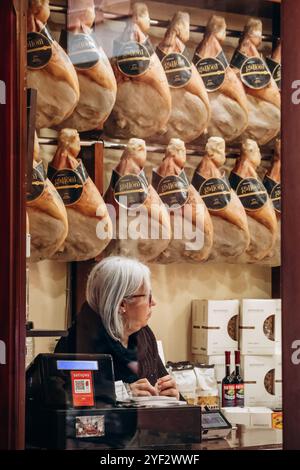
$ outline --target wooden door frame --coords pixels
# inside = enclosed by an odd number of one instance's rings
[[[25,300],[26,279],[25,270],[25,235],[26,129],[26,105],[25,82],[26,48],[26,0],[1,0],[0,34],[2,49],[0,67],[0,80],[6,84],[6,102],[0,106],[3,119],[0,128],[1,153],[2,157],[0,194],[2,202],[0,240],[0,381],[1,390],[0,411],[0,449],[20,449],[24,447],[25,381]],[[298,167],[300,160],[299,140],[300,132],[300,106],[296,95],[298,87],[297,79],[300,85],[300,50],[296,47],[299,37],[300,12],[298,0],[285,0],[282,4],[283,73],[282,108],[282,211],[282,277],[281,281],[283,304],[283,377],[284,449],[300,449],[300,317],[300,222],[298,218],[300,213],[300,177]]]
[[[0,106],[2,116],[0,130],[1,154],[1,173],[0,198],[2,206],[1,215],[0,246],[0,339],[1,343],[0,383],[1,389],[0,412],[0,449],[24,449],[25,393],[25,348],[26,262],[25,219],[26,215],[25,196],[26,132],[26,97],[25,82],[26,60],[26,1],[20,0],[1,0],[0,29],[1,56],[0,67],[0,79],[5,85],[5,98]]]
[[[300,17],[299,1],[295,0],[283,0],[282,5],[283,83],[282,98],[282,248],[282,320],[283,331],[282,335],[283,357],[283,411],[284,421],[283,432],[285,449],[300,449],[300,307],[300,222],[299,218],[300,210],[300,152],[299,148],[300,126],[300,99],[298,104],[297,90],[300,85],[300,51],[298,46]]]

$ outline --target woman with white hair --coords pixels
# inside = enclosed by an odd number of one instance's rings
[[[58,353],[94,353],[111,354],[114,366],[115,380],[121,380],[129,385],[134,396],[141,396],[158,395],[179,397],[179,393],[174,379],[169,376],[159,356],[155,336],[147,324],[150,317],[152,307],[156,305],[151,290],[150,271],[147,266],[136,260],[124,257],[107,257],[94,266],[88,278],[86,293],[86,301],[66,337],[61,338],[55,350]]]

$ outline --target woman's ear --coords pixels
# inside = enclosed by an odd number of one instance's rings
[[[125,306],[125,302],[123,299],[120,304],[119,310],[120,314],[125,314],[126,310]]]

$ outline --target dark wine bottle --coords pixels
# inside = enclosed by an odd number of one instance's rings
[[[243,407],[244,405],[244,381],[241,375],[240,368],[240,351],[235,351],[235,372],[234,376],[235,392],[235,406]]]
[[[235,376],[230,373],[230,366],[231,362],[230,358],[231,352],[229,351],[225,351],[225,376],[222,381],[222,407],[234,407],[235,405],[235,388],[234,377]]]

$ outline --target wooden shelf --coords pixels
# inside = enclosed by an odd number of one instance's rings
[[[68,333],[67,330],[46,330],[40,329],[42,330],[34,329],[32,330],[27,330],[26,332],[26,336],[29,337],[56,337],[67,336]]]

